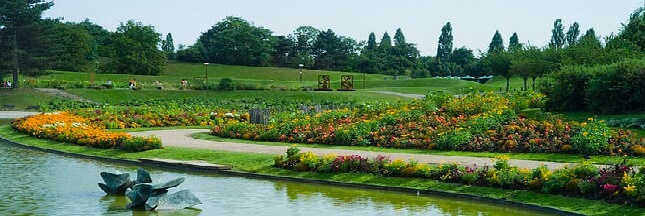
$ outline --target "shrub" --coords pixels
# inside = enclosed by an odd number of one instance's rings
[[[453,131],[455,132],[450,132],[446,133],[442,136],[440,135],[437,141],[437,148],[443,150],[459,150],[461,145],[465,145],[472,140],[472,135],[467,131]]]
[[[228,91],[235,90],[235,86],[232,79],[230,78],[222,78],[219,83],[218,88],[218,90],[223,91]]]
[[[602,122],[593,119],[589,119],[589,121],[581,123],[581,127],[579,132],[571,138],[572,144],[573,149],[580,153],[587,155],[597,155],[601,153],[609,151],[609,145],[608,140],[612,137],[612,133],[611,129]]]

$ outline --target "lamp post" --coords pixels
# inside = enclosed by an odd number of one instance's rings
[[[209,63],[204,63],[205,67],[205,79],[209,78],[208,77],[208,67]]]
[[[300,83],[301,81],[302,83],[302,69],[304,65],[303,64],[299,64],[299,69],[300,67],[299,72]]]

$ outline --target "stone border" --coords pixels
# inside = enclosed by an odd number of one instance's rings
[[[239,171],[222,169],[215,170],[191,165],[182,165],[166,163],[166,164],[150,162],[149,159],[140,159],[136,161],[124,159],[118,159],[98,156],[86,155],[78,153],[72,153],[59,150],[45,148],[27,145],[10,140],[0,136],[0,140],[4,141],[14,146],[22,148],[84,159],[90,159],[107,162],[121,164],[151,167],[161,167],[173,170],[187,170],[205,173],[218,173],[231,176],[236,176],[260,179],[281,180],[305,183],[313,183],[347,187],[394,191],[398,192],[417,193],[422,194],[442,196],[463,198],[500,204],[513,206],[530,209],[556,215],[571,215],[575,216],[584,215],[554,208],[535,205],[502,199],[498,199],[467,194],[435,190],[420,190],[411,188],[377,185],[361,183],[349,183],[326,180],[321,180],[282,176],[278,176],[256,173],[243,172]]]

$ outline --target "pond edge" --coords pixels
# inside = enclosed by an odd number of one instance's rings
[[[469,194],[436,190],[418,189],[403,187],[386,186],[361,183],[351,183],[326,180],[321,180],[292,177],[271,175],[230,170],[226,170],[214,171],[210,169],[203,169],[192,166],[179,166],[159,164],[155,165],[136,160],[120,159],[76,153],[72,153],[59,150],[34,146],[16,142],[0,136],[0,140],[17,147],[82,159],[89,159],[112,163],[145,167],[159,167],[167,169],[185,171],[192,171],[204,173],[215,173],[233,176],[245,177],[257,179],[282,180],[304,183],[310,183],[359,188],[378,190],[383,190],[410,193],[414,193],[431,195],[455,197],[514,206],[543,212],[558,215],[569,215],[578,216],[583,214],[561,210],[556,208],[531,204],[523,203],[515,201],[485,197]]]

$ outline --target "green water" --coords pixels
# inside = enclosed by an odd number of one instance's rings
[[[192,209],[152,212],[134,212],[124,207],[130,201],[123,196],[106,196],[96,184],[102,181],[99,175],[100,171],[117,172],[128,172],[135,177],[136,167],[125,166],[63,156],[24,149],[0,142],[0,177],[2,184],[0,188],[0,215],[326,215],[330,216],[334,215],[545,215],[545,213],[510,206],[442,196],[431,196],[376,190],[371,190],[343,187],[246,178],[212,174],[177,172],[148,168],[154,180],[170,180],[180,177],[186,177],[186,181],[177,188],[172,188],[170,193],[185,189],[191,190],[203,203]]]

